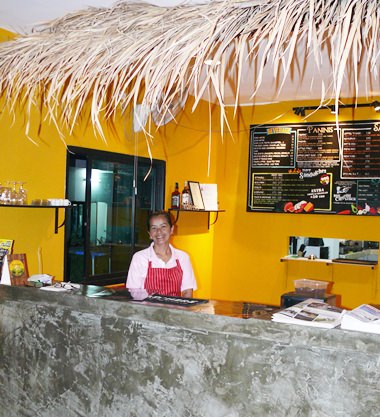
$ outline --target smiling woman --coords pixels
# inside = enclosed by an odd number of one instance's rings
[[[138,289],[145,288],[150,294],[157,293],[163,295],[192,297],[193,291],[197,289],[195,277],[189,256],[184,252],[173,247],[169,242],[170,238],[173,233],[174,227],[169,213],[164,211],[158,211],[151,214],[148,219],[148,233],[152,243],[150,247],[134,254],[130,267],[126,284],[129,289]]]

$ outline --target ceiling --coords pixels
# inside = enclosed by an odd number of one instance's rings
[[[304,59],[308,55],[301,43],[297,48],[298,61],[294,65],[279,93],[279,85],[273,72],[270,67],[266,70],[259,89],[252,101],[251,96],[254,90],[254,69],[248,62],[243,71],[242,82],[239,95],[239,101],[241,105],[254,103],[258,104],[271,103],[280,101],[321,99],[321,91],[326,91],[326,96],[333,96],[331,86],[327,85],[332,71],[326,51],[322,51],[320,68],[316,68],[315,61]],[[25,34],[29,33],[33,27],[45,22],[62,16],[68,13],[92,6],[97,7],[107,7],[113,4],[115,0],[1,0],[0,7],[0,27],[16,33]],[[380,89],[379,80],[369,80],[363,73],[358,75],[360,80],[358,91],[366,91],[370,100],[380,96]],[[226,82],[225,93],[225,104],[233,104],[235,100],[233,92],[235,87],[232,80]],[[353,83],[347,78],[342,89],[341,98],[355,96]],[[184,3],[180,0],[149,0],[149,3],[161,6],[172,6]],[[205,0],[189,0],[187,4],[205,3]]]
[[[108,7],[117,2],[116,0],[1,0],[0,5],[0,27],[4,28],[10,31],[23,34],[31,31],[32,27],[42,22],[64,16],[65,14],[83,9],[85,9],[90,6],[95,7]],[[184,1],[178,0],[149,0],[148,3],[163,6],[172,6],[184,3]],[[187,2],[189,4],[205,3],[208,1],[197,0],[192,0]],[[135,2],[144,2],[140,0],[135,0]]]

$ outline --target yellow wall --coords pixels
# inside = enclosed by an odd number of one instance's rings
[[[187,111],[177,117],[177,124],[171,123],[161,128],[157,133],[155,140],[164,143],[167,166],[167,177],[166,208],[170,208],[170,196],[175,187],[175,182],[179,182],[181,191],[186,180],[197,181],[201,183],[217,183],[216,175],[217,161],[216,153],[219,137],[213,137],[210,144],[209,131],[209,104],[202,101],[193,114],[190,110],[192,103],[187,106]],[[213,241],[215,228],[211,226],[208,230],[208,218],[206,213],[181,213],[176,224],[173,242],[176,246],[188,252],[191,258],[197,279],[198,286],[197,297],[206,298],[211,297],[211,285],[214,275],[212,270],[213,256]],[[219,128],[218,123],[219,111],[215,104],[211,109],[213,116],[211,122],[213,131]],[[208,165],[209,155],[210,148],[210,170]],[[215,219],[211,216],[210,223]]]
[[[25,114],[21,112],[16,113],[15,118],[5,108],[0,115],[1,146],[0,159],[0,182],[5,186],[7,181],[25,181],[29,202],[35,198],[65,198],[66,166],[67,145],[77,146],[102,150],[110,152],[133,154],[137,142],[140,156],[148,156],[146,143],[141,134],[136,135],[132,132],[130,118],[126,117],[118,120],[114,129],[105,129],[106,142],[94,134],[92,127],[88,125],[88,118],[84,116],[83,121],[74,131],[72,136],[66,132],[65,138],[61,139],[54,125],[46,121],[42,121],[38,111],[34,110],[32,114],[30,132],[26,136]],[[14,240],[13,253],[27,253],[29,273],[34,274],[41,272],[53,275],[60,281],[63,277],[64,235],[64,228],[59,229],[58,233],[54,234],[54,226],[55,214],[54,209],[35,209],[0,207],[0,237]],[[155,143],[150,146],[156,158],[164,159],[162,148],[159,143]],[[64,219],[64,211],[59,209],[59,225]],[[42,272],[38,261],[38,251],[42,253]],[[4,103],[0,101],[1,109]]]
[[[292,107],[299,105],[315,105],[319,103],[286,102],[272,105],[240,108],[237,117],[233,118],[233,108],[228,108],[229,121],[233,136],[226,134],[222,138],[219,132],[219,112],[215,109],[212,120],[211,174],[207,176],[207,162],[209,141],[207,104],[203,103],[200,111],[193,115],[189,112],[178,119],[178,126],[169,125],[161,130],[157,138],[165,143],[167,162],[167,206],[175,181],[193,180],[218,184],[220,208],[227,211],[220,214],[216,224],[207,229],[207,218],[206,214],[181,213],[177,226],[175,244],[189,252],[192,258],[200,286],[197,296],[222,299],[256,301],[279,304],[281,294],[293,290],[293,280],[300,278],[320,279],[333,282],[332,292],[339,296],[343,305],[350,308],[365,302],[380,302],[378,291],[378,269],[348,265],[327,266],[323,264],[313,263],[280,262],[281,257],[287,255],[289,236],[314,236],[318,237],[367,240],[380,240],[379,218],[354,216],[346,217],[330,215],[297,215],[277,213],[250,213],[246,211],[248,171],[249,129],[250,124],[302,122],[301,118],[293,114]],[[341,109],[339,121],[354,120],[379,119],[379,115],[369,108],[355,110]],[[326,110],[309,117],[308,121],[321,121],[334,122],[333,116]]]
[[[14,118],[5,108],[0,116],[1,147],[0,160],[0,183],[6,185],[6,181],[26,181],[25,187],[28,191],[29,201],[38,198],[65,198],[66,146],[77,146],[133,155],[135,151],[142,156],[148,156],[147,142],[142,134],[133,133],[130,118],[117,118],[111,130],[103,123],[106,141],[95,135],[91,126],[87,125],[88,117],[83,117],[83,122],[76,127],[72,135],[66,132],[64,139],[61,139],[53,124],[44,121],[35,109],[32,114],[30,131],[27,138],[24,112],[17,112]],[[14,253],[26,253],[30,274],[44,272],[53,275],[59,280],[63,278],[64,236],[64,228],[59,229],[58,234],[54,234],[54,210],[0,207],[0,238],[14,239]],[[190,130],[173,124],[158,131],[153,130],[154,139],[148,144],[154,158],[167,161],[166,208],[170,207],[170,194],[174,187],[174,182],[178,181],[182,187],[185,180],[192,179],[207,183],[207,154],[204,145],[208,140],[208,135],[203,132],[208,129],[208,121],[204,122],[207,127],[194,127],[194,123],[184,114],[177,120],[185,126],[189,126]],[[172,242],[179,247],[190,247],[189,251],[194,263],[194,268],[199,279],[199,296],[209,297],[211,289],[212,241],[212,233],[207,230],[207,217],[201,215],[202,221],[199,226],[193,227],[191,218],[187,214],[182,216],[176,227],[176,234]],[[202,115],[209,107],[203,102],[192,117],[202,120]],[[38,251],[42,253],[42,271],[38,262]],[[65,218],[61,208],[59,223]]]
[[[17,35],[14,33],[8,31],[4,29],[0,28],[0,42],[5,42],[14,39]]]
[[[333,293],[340,295],[343,306],[352,307],[365,302],[380,302],[378,291],[378,270],[365,267],[343,265],[329,266],[314,263],[280,262],[280,258],[287,254],[289,236],[311,236],[333,238],[375,240],[380,240],[380,218],[374,217],[319,215],[309,215],[258,213],[246,213],[247,183],[248,176],[249,124],[301,122],[301,118],[293,114],[292,107],[298,105],[314,105],[318,103],[304,103],[286,102],[279,104],[241,108],[239,115],[231,124],[235,134],[235,142],[228,140],[225,144],[218,147],[217,164],[217,180],[219,185],[221,206],[226,210],[215,227],[213,247],[214,251],[212,291],[212,298],[240,300],[253,300],[270,303],[278,304],[282,293],[293,290],[293,279],[304,278],[321,279],[333,282]],[[379,115],[370,108],[356,110],[348,109],[341,110],[339,120],[350,120],[379,119]],[[325,109],[308,118],[308,121],[334,121],[333,116]]]
[[[166,208],[170,205],[170,194],[177,180],[183,188],[183,181],[188,180],[218,184],[220,208],[227,211],[220,214],[217,223],[208,229],[207,214],[181,213],[177,223],[173,243],[190,254],[198,280],[199,288],[195,296],[278,304],[282,293],[291,290],[293,279],[302,277],[334,281],[333,292],[342,296],[342,305],[352,307],[364,302],[380,302],[378,288],[378,270],[344,265],[331,266],[280,262],[280,258],[287,254],[289,235],[375,240],[380,240],[379,217],[352,217],[258,213],[246,213],[249,134],[249,124],[300,122],[300,118],[294,115],[290,108],[296,105],[312,105],[317,103],[297,103],[291,102],[262,106],[240,108],[237,118],[232,117],[233,109],[228,109],[233,138],[226,133],[222,140],[219,130],[219,109],[213,107],[210,170],[208,173],[209,139],[208,103],[202,102],[193,115],[189,109],[178,118],[178,124],[171,123],[155,132],[152,147],[153,157],[167,161]],[[25,136],[25,115],[20,111],[15,119],[4,109],[0,117],[1,148],[0,157],[0,183],[9,180],[25,180],[31,198],[62,198],[65,194],[66,148],[54,127],[45,121],[40,125],[40,117],[37,112],[33,113],[30,136],[36,144]],[[59,280],[63,274],[63,228],[54,234],[54,211],[50,210],[0,208],[0,238],[13,238],[15,242],[14,253],[27,252],[31,275],[38,272],[37,251],[41,248],[43,259],[43,272],[55,275]],[[66,135],[66,144],[129,154],[135,151],[135,139],[138,138],[138,154],[147,156],[145,138],[132,132],[130,120],[119,119],[115,121],[116,133],[105,127],[106,143],[96,136],[85,121],[76,128],[73,135]],[[341,110],[340,120],[379,118],[370,108],[358,111]],[[319,111],[309,121],[331,121],[331,115],[326,111]],[[6,36],[0,31],[3,40]],[[64,218],[61,211],[60,221]]]

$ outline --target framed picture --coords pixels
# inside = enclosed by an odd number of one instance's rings
[[[192,201],[193,206],[195,210],[204,210],[205,208],[202,196],[199,182],[192,181],[188,181],[188,183],[191,195]]]

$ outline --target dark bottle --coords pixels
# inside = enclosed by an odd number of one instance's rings
[[[190,192],[187,181],[185,181],[184,186],[184,188],[182,192],[182,203],[181,208],[184,209],[190,209],[191,207],[191,197]]]
[[[180,195],[179,186],[177,182],[175,184],[175,190],[172,192],[171,197],[171,208],[174,209],[179,209],[180,207]]]

